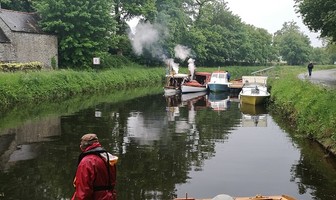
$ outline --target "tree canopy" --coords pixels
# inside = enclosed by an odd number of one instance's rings
[[[109,0],[40,0],[36,1],[26,0],[2,0],[2,5],[8,9],[31,12],[36,11],[42,19],[40,24],[44,31],[58,36],[59,46],[59,66],[70,68],[85,68],[92,67],[92,57],[100,56],[109,61],[109,66],[115,66],[112,55],[122,55],[138,63],[146,65],[162,65],[166,59],[171,58],[182,64],[187,64],[185,60],[176,59],[175,48],[180,45],[189,51],[189,56],[196,60],[197,65],[206,66],[237,65],[253,65],[266,64],[277,60],[281,57],[290,64],[302,64],[311,58],[311,52],[321,55],[321,51],[312,51],[308,37],[300,32],[299,28],[290,22],[286,22],[283,28],[273,35],[266,30],[242,22],[241,18],[231,12],[225,0]],[[127,22],[135,18],[140,19],[136,32],[131,32]],[[310,0],[297,0],[300,4],[300,11],[304,12],[309,6]],[[326,21],[327,30],[332,30],[332,26]],[[311,13],[307,9],[306,19],[308,20]],[[331,37],[328,31],[323,34]],[[144,49],[136,51],[135,47]]]
[[[316,31],[320,31],[322,37],[331,37],[334,42],[336,42],[336,28],[335,24],[336,20],[336,5],[335,0],[295,0],[298,10],[297,10],[302,16],[304,24],[306,24],[310,30]]]
[[[43,0],[39,1],[34,1],[34,5],[41,17],[41,25],[44,31],[58,35],[59,41],[59,47],[61,54],[60,61],[61,65],[85,68],[90,66],[93,57],[103,52],[106,52],[110,43],[115,24],[111,14],[112,8],[112,2],[108,0],[97,0],[93,1],[89,0],[82,0],[78,1],[70,0]]]

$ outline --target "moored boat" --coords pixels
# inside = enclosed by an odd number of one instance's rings
[[[242,77],[243,85],[241,92],[240,90],[239,96],[240,102],[253,105],[257,105],[265,103],[266,99],[270,96],[270,94],[267,89],[267,77],[265,76],[244,76]]]
[[[228,79],[228,72],[224,71],[221,71],[220,70],[212,72],[210,80],[208,84],[209,90],[212,92],[222,92],[229,91],[230,89],[230,84],[231,84]]]
[[[181,88],[182,82],[186,79],[188,79],[189,75],[185,74],[169,74],[167,75],[166,76],[166,80],[164,88],[164,92],[166,96],[173,95],[174,95],[181,92]]]
[[[186,81],[182,83],[181,88],[182,93],[185,93],[200,92],[209,90],[207,85],[210,79],[211,73],[207,72],[195,72],[194,75],[194,79]]]

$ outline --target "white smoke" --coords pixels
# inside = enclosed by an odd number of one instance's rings
[[[188,68],[190,72],[190,73],[193,77],[195,70],[195,63],[194,65],[195,60],[191,58],[189,58],[188,61]]]
[[[174,62],[174,58],[167,58],[162,48],[159,44],[160,40],[166,35],[164,27],[157,24],[153,25],[149,23],[145,23],[139,22],[129,34],[129,37],[131,41],[134,52],[138,55],[142,55],[145,49],[150,52],[152,56],[160,59],[165,62],[170,72],[172,69],[177,74],[179,70],[179,64]],[[190,57],[191,51],[188,47],[181,45],[176,45],[174,49],[175,54],[175,58],[178,58],[184,61],[189,57]],[[192,75],[194,71],[194,60],[190,58],[188,61],[188,68]]]
[[[175,53],[175,57],[178,58],[179,58],[183,61],[187,59],[186,58],[190,56],[190,52],[191,50],[187,47],[181,45],[177,45],[177,47],[176,45],[174,49]]]
[[[159,32],[157,28],[153,25],[149,23],[138,23],[134,32],[133,35],[130,35],[129,33],[129,37],[131,37],[132,46],[134,51],[137,55],[141,55],[143,52],[143,50],[150,47],[158,41],[159,41]]]
[[[179,64],[174,62],[174,59],[170,58],[171,59],[165,59],[164,61],[166,65],[167,66],[172,69],[173,69],[175,73],[178,73],[179,69]]]

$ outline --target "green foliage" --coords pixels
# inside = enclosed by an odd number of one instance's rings
[[[112,4],[110,0],[99,0],[95,1],[85,0],[78,1],[68,0],[42,0],[40,1],[34,1],[34,5],[42,19],[40,23],[44,31],[57,35],[59,43],[59,64],[61,67],[72,66],[79,68],[88,68],[91,66],[92,58],[99,53],[107,51],[110,44],[111,34],[114,30],[115,25],[111,14]]]
[[[325,48],[313,48],[310,58],[310,60],[314,62],[316,64],[324,65],[329,64],[333,64],[331,57],[331,56]]]
[[[139,67],[141,66],[137,64],[130,61],[130,60],[123,56],[117,55],[112,55],[108,53],[103,53],[99,56],[101,56],[101,65],[96,67],[99,69],[105,69],[122,68],[130,67],[134,66]]]
[[[295,24],[297,23],[293,21],[291,22],[285,22],[282,29],[275,33],[274,39],[274,43],[275,47],[279,50],[279,54],[282,58],[282,60],[286,61],[290,65],[300,65],[305,63],[309,61],[312,48],[310,45],[310,42],[308,37],[299,31],[299,27]]]
[[[57,62],[55,57],[52,57],[51,61],[51,65],[52,69],[57,69]]]
[[[330,62],[332,64],[334,64],[336,61],[336,44],[333,44],[329,43],[326,48],[326,50],[329,56]]]
[[[161,84],[163,77],[164,69],[158,68],[147,69],[131,67],[123,67],[125,68],[96,72],[67,70],[51,71],[45,71],[25,73],[20,72],[16,73],[0,73],[0,105],[3,106],[14,105],[20,103],[52,100],[61,99],[78,94],[90,94],[97,91],[105,91],[118,90],[131,87],[138,87],[158,84]]]
[[[316,31],[320,31],[322,37],[331,37],[334,42],[336,42],[336,29],[335,25],[336,17],[336,5],[334,0],[295,0],[298,8],[298,12],[302,14],[303,21],[311,30]]]
[[[335,121],[336,111],[336,107],[330,104],[336,97],[336,91],[334,90],[323,88],[320,86],[312,83],[308,81],[300,80],[297,77],[298,73],[302,73],[307,68],[289,68],[287,67],[280,71],[280,78],[271,80],[271,98],[273,102],[274,109],[276,109],[278,114],[282,114],[287,119],[291,122],[298,132],[303,133],[325,144],[330,145],[336,150],[336,126]]]
[[[35,11],[31,4],[31,0],[1,0],[0,2],[1,4],[1,8],[7,9],[9,10],[13,10],[27,12],[31,12]]]

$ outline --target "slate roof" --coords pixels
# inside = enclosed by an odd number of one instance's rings
[[[38,25],[38,17],[36,14],[32,13],[28,13],[15,11],[3,9],[0,9],[0,17],[8,26],[12,31],[20,32],[33,33],[44,33]]]
[[[0,43],[6,43],[10,42],[9,38],[5,35],[2,29],[0,29]]]

